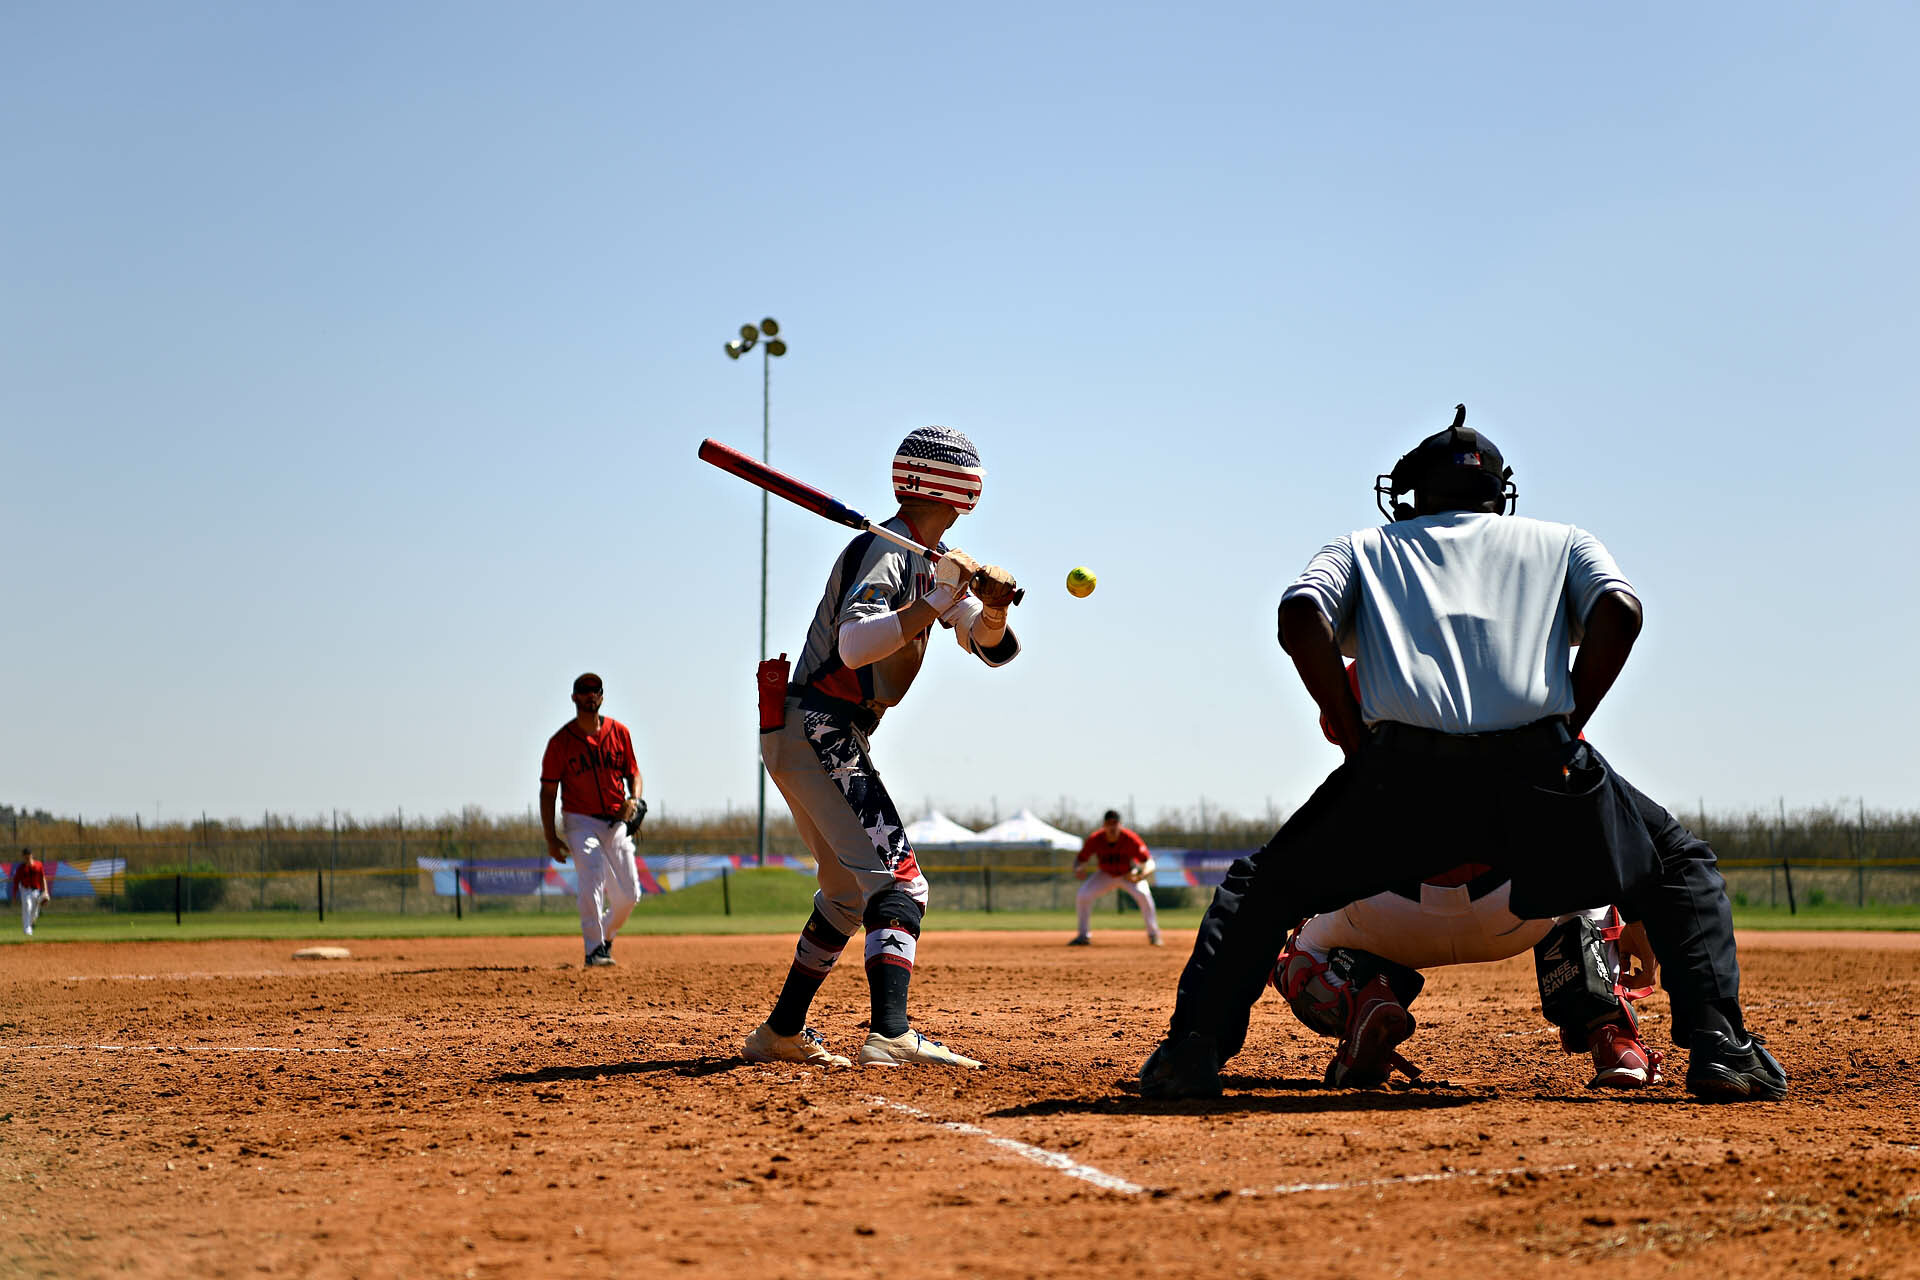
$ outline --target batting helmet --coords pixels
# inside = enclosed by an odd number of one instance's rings
[[[1460,404],[1450,427],[1427,438],[1398,460],[1392,472],[1375,477],[1376,506],[1391,521],[1412,519],[1416,508],[1397,500],[1402,493],[1417,492],[1432,510],[1475,508],[1497,502],[1501,514],[1517,510],[1517,491],[1499,448],[1485,436],[1464,426],[1466,407]]]
[[[903,440],[892,462],[892,487],[898,499],[916,498],[944,503],[964,513],[972,510],[980,498],[985,474],[977,449],[965,434],[947,427],[931,426],[915,429]]]

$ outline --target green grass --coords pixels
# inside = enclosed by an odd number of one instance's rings
[[[35,941],[126,941],[228,939],[321,939],[578,935],[578,919],[572,900],[548,899],[544,912],[505,908],[483,899],[483,907],[456,920],[449,900],[440,899],[433,914],[335,912],[322,924],[312,911],[225,911],[190,914],[177,926],[171,913],[111,914],[58,901],[42,915]],[[797,931],[810,909],[814,881],[783,869],[731,874],[724,888],[718,879],[641,901],[624,930],[626,934],[785,934]],[[1736,927],[1757,930],[1920,930],[1920,904],[1855,907],[1826,903],[1789,914],[1787,907],[1736,906]],[[1072,931],[1076,919],[1071,909],[1009,912],[942,911],[937,890],[928,932],[968,930]],[[1110,908],[1093,913],[1097,932],[1137,933],[1141,927],[1137,913],[1118,914]],[[1161,910],[1163,928],[1189,930],[1200,922],[1201,907]],[[0,946],[29,942],[0,915]]]
[[[1920,929],[1920,905],[1904,904],[1870,904],[1865,908],[1828,903],[1818,906],[1802,904],[1796,913],[1790,913],[1787,906],[1734,906],[1734,919],[1737,928],[1760,930],[1842,930],[1903,931]]]

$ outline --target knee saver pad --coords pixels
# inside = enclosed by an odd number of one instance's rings
[[[921,905],[902,889],[890,887],[876,894],[867,902],[863,914],[863,923],[869,931],[889,927],[897,928],[916,938],[919,936],[923,912]]]
[[[1575,916],[1555,925],[1534,948],[1543,1017],[1579,1042],[1583,1050],[1585,1034],[1610,1021],[1621,1021],[1624,1006],[1616,987],[1600,929],[1584,916]]]

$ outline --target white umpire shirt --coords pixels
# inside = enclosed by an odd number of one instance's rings
[[[1353,532],[1322,549],[1284,593],[1282,603],[1301,596],[1312,600],[1332,624],[1343,653],[1357,660],[1363,719],[1369,724],[1394,721],[1449,733],[1496,732],[1574,711],[1569,651],[1580,642],[1589,610],[1607,592],[1635,593],[1599,540],[1578,527],[1522,517],[1453,510]]]

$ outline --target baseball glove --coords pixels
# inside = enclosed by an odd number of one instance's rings
[[[634,815],[624,823],[629,836],[637,836],[638,831],[648,812],[648,803],[643,797],[634,797],[635,809]]]
[[[972,583],[972,593],[988,608],[1005,608],[1016,601],[1020,594],[1013,576],[1010,572],[997,565],[989,565],[981,568],[975,573]]]

